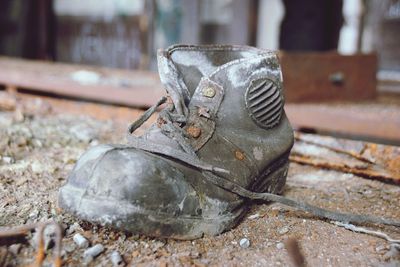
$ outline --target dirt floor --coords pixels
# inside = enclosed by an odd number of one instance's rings
[[[141,113],[136,110],[92,104],[84,104],[68,101],[63,104],[36,98],[15,101],[11,98],[8,106],[3,104],[0,114],[0,231],[13,226],[19,226],[41,221],[55,220],[63,226],[62,253],[63,264],[70,266],[112,266],[112,253],[118,252],[123,258],[124,264],[136,266],[284,266],[293,265],[287,249],[288,240],[297,239],[308,266],[400,266],[400,250],[384,239],[347,230],[328,221],[321,221],[303,212],[294,210],[279,204],[255,204],[241,223],[234,229],[218,236],[189,241],[154,239],[113,230],[81,221],[65,213],[57,207],[57,191],[64,184],[77,159],[88,147],[101,143],[114,143],[124,141],[126,126]],[[400,168],[400,149],[357,142],[350,142],[310,135],[302,135],[297,138],[284,195],[310,203],[327,209],[389,217],[400,220],[400,187],[397,179]],[[18,266],[33,263],[37,252],[35,233],[30,233],[26,243],[0,247],[0,266]],[[81,233],[91,245],[102,244],[105,250],[91,261],[83,257],[85,248],[79,248],[72,238],[77,233]],[[383,232],[395,239],[400,239],[400,229],[388,226],[364,225],[365,228]],[[51,239],[53,235],[50,228],[45,232],[47,251],[45,266],[51,266],[53,249]],[[351,173],[354,168],[357,174],[371,179],[362,178]],[[334,165],[336,170],[326,170]],[[329,144],[337,149],[329,149]],[[347,154],[340,151],[352,151]],[[245,237],[249,242],[241,241]]]

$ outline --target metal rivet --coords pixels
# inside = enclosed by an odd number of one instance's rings
[[[216,92],[214,88],[210,87],[205,87],[207,88],[203,89],[203,96],[210,97],[208,98],[213,98],[215,96]]]
[[[186,130],[189,135],[194,138],[195,138],[195,139],[200,137],[201,133],[201,129],[197,127],[193,126],[189,126]]]
[[[239,160],[244,160],[245,156],[244,155],[241,151],[237,150],[235,152],[235,158]]]

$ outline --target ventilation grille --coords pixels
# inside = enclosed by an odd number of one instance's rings
[[[279,123],[281,117],[283,106],[283,101],[280,90],[276,84],[272,80],[266,79],[254,80],[249,87],[246,92],[246,106],[249,112],[250,116],[260,127],[265,128],[269,128],[273,127]]]

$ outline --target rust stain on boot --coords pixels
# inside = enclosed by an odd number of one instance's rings
[[[200,137],[201,133],[201,129],[198,127],[194,126],[189,126],[186,130],[187,132],[191,137],[195,138],[195,139]]]
[[[235,153],[235,158],[242,161],[243,159],[244,161],[245,157],[244,153],[238,150],[236,150]]]

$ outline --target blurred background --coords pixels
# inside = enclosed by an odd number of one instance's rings
[[[164,92],[157,77],[156,50],[177,43],[202,44],[245,44],[262,48],[279,50],[285,83],[286,109],[290,119],[298,130],[327,133],[353,138],[400,144],[400,0],[247,0],[84,0],[37,0],[33,1],[13,0],[1,0],[0,5],[0,85],[6,90],[106,103],[116,105],[144,108],[155,102]]]
[[[94,0],[38,0],[26,2],[22,0],[2,0],[0,4],[0,54],[35,59],[41,59],[129,69],[155,69],[155,49],[178,43],[205,44],[215,43],[244,44],[271,49],[281,49],[289,51],[321,51],[336,50],[341,54],[368,53],[377,50],[379,57],[379,70],[387,70],[400,71],[400,2],[395,0],[328,0],[324,1],[312,0],[301,1],[287,0],[251,0],[247,1],[235,0]]]

